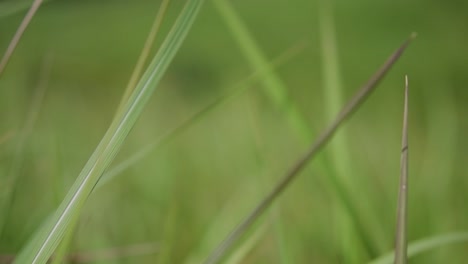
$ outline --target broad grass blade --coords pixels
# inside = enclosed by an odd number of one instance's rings
[[[27,246],[25,251],[21,252],[15,263],[46,263],[74,219],[78,217],[85,202],[101,176],[111,163],[156,87],[189,31],[202,5],[203,0],[189,0],[150,65],[126,103],[116,114],[108,130],[80,174],[60,206],[45,227],[38,232],[38,237],[32,239],[32,244]]]

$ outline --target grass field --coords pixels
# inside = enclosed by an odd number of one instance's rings
[[[226,236],[248,215],[298,161],[351,97],[414,31],[419,34],[370,97],[338,131],[332,139],[275,199],[269,208],[221,258],[224,263],[393,263],[393,254],[384,259],[394,248],[399,183],[405,76],[409,75],[409,184],[407,229],[410,263],[465,263],[468,258],[468,170],[465,163],[468,156],[468,93],[466,89],[468,65],[467,4],[462,1],[332,1],[231,1],[227,0],[149,1],[88,1],[54,0],[43,3],[34,16],[0,76],[0,263],[9,263],[18,256],[17,263],[45,263],[51,253],[53,263],[205,263]],[[32,1],[0,1],[0,58],[4,54]],[[138,84],[127,85],[157,15],[161,24],[142,69],[147,73],[137,75]],[[166,12],[161,12],[161,2],[168,3]]]

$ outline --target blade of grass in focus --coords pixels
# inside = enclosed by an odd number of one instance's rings
[[[44,0],[34,0],[34,1],[31,6],[17,30],[6,50],[1,60],[0,61],[0,76],[2,75],[11,57],[21,38],[26,29],[30,23],[36,12],[41,5],[43,1]]]
[[[407,264],[407,208],[408,200],[407,202],[408,188],[408,78],[409,77],[405,76],[405,92],[404,105],[403,128],[402,137],[401,160],[401,168],[399,192],[397,214],[396,236],[395,243],[395,257],[394,264]]]
[[[117,111],[121,111],[135,87],[140,77],[147,60],[149,56],[150,51],[163,20],[170,0],[163,0],[161,3],[145,42],[144,46],[141,52],[136,65],[132,73],[131,77],[123,95]],[[70,246],[78,219],[72,223],[66,232],[63,239],[57,249],[55,256],[53,260],[53,264],[64,263],[63,259],[66,255]]]
[[[14,263],[46,263],[65,233],[73,219],[77,218],[87,198],[104,172],[111,163],[150,97],[189,31],[201,7],[203,0],[189,0],[157,53],[127,102],[116,114],[108,130],[78,177],[60,206],[45,227],[38,232],[38,238],[32,238],[31,246],[26,246],[27,251],[22,251]]]
[[[468,243],[468,232],[457,232],[449,234],[440,235],[422,239],[417,241],[411,242],[408,246],[407,253],[407,257],[410,258],[415,256],[443,246],[447,246],[451,244],[460,243]],[[392,264],[394,260],[396,252],[392,251],[368,263],[369,264]]]
[[[308,163],[328,142],[343,122],[351,116],[353,112],[359,108],[359,107],[376,87],[386,74],[400,57],[411,41],[415,38],[416,34],[413,33],[387,60],[377,71],[362,88],[358,90],[355,94],[342,109],[335,119],[320,135],[305,154],[291,167],[274,187],[266,196],[227,236],[212,252],[208,257],[204,263],[218,263],[227,253],[231,248],[248,230],[265,211],[271,204],[277,198],[305,167]]]

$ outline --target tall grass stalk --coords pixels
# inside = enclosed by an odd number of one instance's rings
[[[126,103],[116,114],[109,128],[106,133],[61,204],[46,226],[38,232],[38,237],[32,239],[32,246],[26,246],[26,250],[21,252],[14,263],[46,263],[74,219],[78,217],[85,202],[101,176],[111,163],[156,87],[189,31],[201,7],[203,0],[189,0],[148,68]]]
[[[360,106],[376,87],[386,74],[400,57],[409,44],[414,38],[416,34],[412,34],[410,38],[403,43],[387,60],[381,67],[369,80],[362,88],[358,90],[355,94],[342,109],[335,119],[320,135],[305,154],[287,171],[281,179],[274,187],[242,221],[228,235],[212,252],[204,263],[218,263],[238,240],[248,230],[273,202],[299,174],[305,167],[308,163],[329,141],[343,122],[350,117],[355,110]]]
[[[402,137],[401,160],[401,168],[399,192],[397,213],[397,217],[395,249],[395,257],[394,264],[407,264],[407,225],[408,183],[408,78],[409,77],[405,76],[405,95],[404,104],[403,127]]]

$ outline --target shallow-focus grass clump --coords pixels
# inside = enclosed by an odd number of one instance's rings
[[[364,0],[357,4],[301,1],[261,3],[220,0],[202,1],[140,1],[80,2],[55,0],[42,2],[13,50],[10,43],[32,2],[0,2],[0,51],[10,53],[0,76],[0,262],[45,263],[51,254],[54,263],[211,263],[221,260],[225,263],[393,263],[396,232],[401,239],[396,248],[402,257],[395,263],[405,263],[406,248],[412,263],[462,263],[466,257],[468,213],[464,205],[467,195],[464,140],[467,92],[461,88],[466,84],[467,41],[463,33],[464,14],[459,7],[443,2],[424,3],[424,13],[416,5],[388,4]],[[309,147],[319,136],[361,85],[412,30],[420,35],[367,101],[302,172],[314,152]],[[403,203],[408,211],[401,229],[396,227],[403,103],[403,75],[410,75],[408,196]],[[235,235],[221,242],[252,211],[254,217],[235,231]]]

